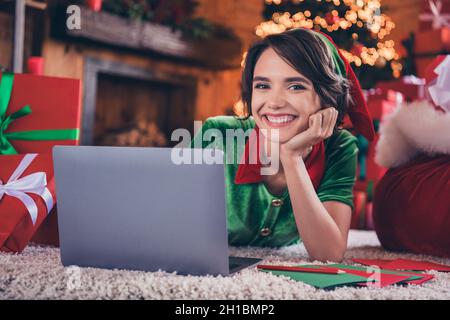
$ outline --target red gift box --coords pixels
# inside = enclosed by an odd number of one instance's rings
[[[413,101],[424,98],[425,90],[425,86],[424,88],[425,83],[423,79],[417,78],[408,77],[404,77],[403,79],[392,81],[381,81],[377,83],[377,87],[385,91],[389,90],[393,90],[401,93],[406,101]]]
[[[381,119],[381,116],[390,112],[392,108],[399,104],[403,102],[405,98],[402,93],[394,90],[382,88],[373,88],[368,90],[364,90],[363,92],[370,114],[373,119]],[[346,129],[350,131],[351,133],[356,134],[353,129],[353,125],[347,113],[343,120],[341,127]],[[385,105],[379,101],[387,101]]]
[[[96,12],[97,12],[101,11],[102,5],[102,0],[87,0],[88,7],[92,10]]]
[[[39,227],[53,207],[56,200],[52,158],[50,154],[28,154],[24,155],[10,155],[0,156],[0,205],[0,250],[8,252],[20,252],[24,249],[35,232]]]
[[[402,93],[394,90],[389,89],[373,88],[365,91],[366,102],[369,103],[373,101],[384,100],[385,100],[399,104],[403,102],[404,101],[404,97]]]
[[[51,212],[38,228],[34,234],[30,242],[38,244],[55,246],[59,247],[58,219],[57,214],[57,210],[56,205]]]
[[[355,183],[354,187],[354,191],[359,191],[364,192],[368,195],[367,196],[368,201],[371,201],[373,197],[374,186],[374,182],[370,180],[356,180]]]
[[[373,119],[377,119],[378,120],[383,121],[384,117],[393,112],[395,109],[399,104],[396,102],[394,102],[386,100],[370,100],[367,105],[371,115]]]
[[[26,74],[14,74],[0,73],[0,122],[0,154],[45,153],[51,153],[52,147],[57,144],[62,145],[78,145],[79,132],[81,117],[81,80],[59,78]]]
[[[368,200],[367,193],[363,191],[359,191],[355,190],[353,196],[354,194],[354,210],[352,216],[351,225],[350,229],[367,230],[374,230],[373,214],[372,213],[373,203]]]
[[[366,205],[365,211],[366,215],[365,228],[368,230],[373,230],[375,229],[374,225],[373,214],[373,202],[368,202]]]
[[[428,57],[424,57],[416,58],[415,62],[416,66],[417,74],[424,78],[427,78],[431,66],[440,55],[436,55],[434,56]],[[436,67],[438,66],[434,66],[434,68]]]
[[[377,144],[380,137],[380,135],[376,133],[374,140],[369,145],[367,157],[366,161],[366,179],[370,181],[373,181],[375,187],[377,182],[381,179],[388,169],[379,165],[375,162],[376,144]]]
[[[351,224],[350,228],[353,229],[365,229],[365,209],[367,202],[367,193],[363,191],[359,191],[355,190],[353,191],[354,205],[354,209],[352,215]]]
[[[367,154],[365,158],[365,175],[363,181],[359,180],[356,181],[354,189],[360,191],[367,191],[370,183],[372,184],[371,188],[374,189],[379,181],[387,171],[389,169],[379,165],[375,162],[376,146],[380,137],[381,136],[377,133],[374,137],[373,141],[369,143],[367,150]],[[358,164],[357,171],[357,177],[360,177],[360,167]]]
[[[415,35],[414,50],[416,54],[425,53],[436,53],[436,56],[439,52],[446,51],[450,51],[450,27],[445,27],[435,30],[431,29],[431,30],[417,32]]]
[[[430,0],[422,0],[421,5],[419,17],[419,30],[428,30],[433,29],[433,21],[437,20],[433,14],[432,9],[430,6]],[[445,18],[446,23],[450,23],[450,0],[432,0],[435,5],[440,17]]]
[[[43,75],[44,71],[44,59],[43,57],[33,56],[31,57],[29,57],[27,64],[28,68],[28,72],[31,74],[38,75]]]
[[[358,191],[367,192],[368,188],[369,188],[369,184],[370,182],[366,180],[356,180],[354,186],[354,190]]]

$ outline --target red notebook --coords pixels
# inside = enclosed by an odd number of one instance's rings
[[[450,272],[450,266],[447,266],[427,261],[418,261],[406,259],[396,259],[391,262],[383,265],[382,269],[387,269],[408,270],[421,271],[434,270],[442,272]]]
[[[371,287],[381,288],[398,283],[403,282],[413,276],[406,272],[395,272],[398,274],[390,274],[388,270],[377,269],[380,271],[376,273],[376,271],[366,267],[349,266],[341,264],[333,264],[335,265],[330,265],[330,267],[339,269],[344,271],[349,274],[363,277],[368,280],[359,284],[360,285]]]
[[[378,266],[383,269],[402,270],[408,270],[421,271],[434,270],[442,272],[450,272],[450,266],[435,263],[427,261],[421,261],[406,259],[385,260],[379,259],[352,259],[353,262],[359,263],[365,265],[374,265]]]

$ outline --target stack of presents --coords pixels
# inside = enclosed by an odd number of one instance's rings
[[[413,51],[417,76],[424,78],[426,74],[426,68],[434,59],[438,55],[450,54],[450,0],[421,0],[421,8],[419,18],[419,25],[418,30],[414,36],[414,44]]]
[[[0,73],[0,251],[9,252],[21,252],[29,242],[58,245],[55,186],[52,159],[52,147],[56,145],[77,145],[79,141],[81,114],[81,82],[77,80],[22,74]]]
[[[379,128],[385,118],[403,103],[423,99],[425,94],[425,80],[414,76],[406,76],[398,80],[393,81],[379,82],[375,88],[364,91],[368,108],[373,118],[376,135],[374,140],[370,142],[362,136],[357,134],[359,152],[358,157],[357,175],[354,190],[354,211],[352,217],[351,229],[373,230],[374,226],[372,212],[374,191],[378,183],[388,169],[377,164],[375,160],[376,146],[379,139]]]
[[[351,228],[374,230],[372,211],[372,201],[375,188],[382,176],[386,173],[387,169],[380,166],[375,162],[375,156],[376,146],[379,138],[378,129],[384,118],[393,111],[396,107],[404,102],[411,102],[425,98],[425,79],[434,60],[441,55],[450,54],[450,0],[422,0],[421,4],[419,29],[415,34],[415,38],[413,50],[415,67],[417,76],[406,76],[396,81],[378,82],[376,88],[366,91],[366,99],[368,107],[374,121],[374,126],[377,132],[375,139],[369,143],[364,137],[357,135],[359,150],[357,179],[354,190],[354,209]]]

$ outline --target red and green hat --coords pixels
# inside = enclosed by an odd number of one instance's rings
[[[340,52],[337,46],[329,36],[319,31],[314,31],[325,43],[330,50],[332,59],[337,73],[346,78],[351,82],[351,91],[350,93],[353,99],[352,103],[349,107],[348,114],[355,130],[370,141],[374,140],[375,132],[373,122],[365,101],[361,87],[358,80],[349,63]]]

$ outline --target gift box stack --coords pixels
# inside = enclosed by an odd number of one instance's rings
[[[421,13],[419,16],[419,28],[415,35],[414,47],[415,61],[418,76],[424,78],[425,76],[426,68],[433,60],[437,56],[441,54],[450,54],[450,0],[421,0]]]
[[[373,119],[376,133],[374,140],[370,143],[362,135],[357,135],[359,152],[358,159],[357,179],[355,183],[354,192],[354,203],[355,207],[353,212],[351,228],[373,230],[374,228],[372,214],[372,205],[373,194],[377,184],[381,179],[388,169],[379,165],[375,161],[376,146],[379,139],[379,134],[378,130],[380,125],[388,115],[405,102],[420,100],[425,98],[425,79],[414,77],[416,76],[405,76],[400,79],[392,81],[383,81],[377,83],[376,88],[365,91],[365,96],[368,108]]]
[[[352,215],[351,229],[374,230],[372,214],[372,202],[373,192],[377,183],[386,172],[387,168],[382,167],[375,162],[375,148],[379,138],[378,129],[380,124],[387,115],[394,111],[394,109],[404,101],[405,97],[402,93],[393,89],[387,88],[383,86],[365,91],[365,96],[368,108],[373,119],[376,133],[374,141],[370,142],[361,135],[357,134],[359,152],[358,155],[357,178],[355,184],[353,193],[354,197],[354,211]]]
[[[392,91],[398,93],[396,94],[401,94],[402,98],[398,98],[397,102],[402,100],[406,102],[410,102],[423,99],[425,98],[425,79],[417,77],[413,75],[408,75],[401,78],[397,80],[389,81],[381,81],[377,83],[377,90],[381,90],[384,92]],[[391,98],[387,100],[392,100]]]
[[[0,73],[0,250],[8,252],[21,252],[30,241],[58,245],[56,202],[52,157],[52,147],[56,145],[77,145],[79,141],[79,134],[81,110],[81,84],[78,80],[23,74]]]

